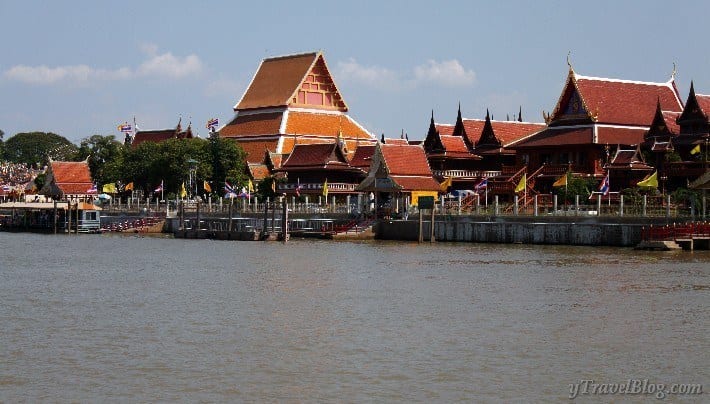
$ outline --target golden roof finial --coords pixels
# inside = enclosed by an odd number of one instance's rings
[[[676,72],[676,63],[674,60],[673,64],[673,68],[671,76],[671,80],[675,80]]]

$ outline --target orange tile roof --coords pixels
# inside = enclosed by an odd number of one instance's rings
[[[514,144],[509,146],[513,149],[543,147],[552,147],[562,145],[593,144],[593,128],[589,127],[582,127],[580,128],[568,128],[562,129],[552,128],[548,128],[537,134]]]
[[[246,153],[246,158],[247,162],[252,163],[262,163],[264,159],[266,150],[274,151],[279,143],[277,139],[272,140],[245,140],[237,141],[238,143]]]
[[[263,59],[251,83],[234,110],[240,110],[280,106],[286,106],[319,55],[317,52]]]
[[[251,176],[254,180],[259,181],[271,175],[269,168],[264,164],[249,163],[248,168]]]
[[[274,112],[271,113],[240,115],[236,117],[228,124],[219,131],[220,137],[235,137],[259,135],[274,135],[279,133],[283,112]]]
[[[50,168],[52,175],[52,182],[65,194],[86,194],[93,184],[89,167],[87,162],[83,161],[79,162],[66,162],[54,161],[50,163]]]
[[[441,191],[441,185],[430,176],[428,177],[420,176],[416,177],[404,176],[397,176],[395,175],[390,177],[395,183],[401,187],[401,191]]]
[[[440,135],[441,141],[447,153],[463,153],[470,154],[463,139],[461,136]]]
[[[353,119],[346,115],[342,114],[333,114],[293,111],[289,111],[286,127],[287,134],[328,136],[336,139],[340,131],[344,139],[362,139],[375,140],[372,135],[355,123]]]
[[[392,145],[396,144],[401,145],[408,145],[409,143],[407,139],[397,138],[385,138],[385,143],[388,144]]]
[[[411,145],[396,145],[380,144],[381,151],[390,175],[421,176],[433,176],[424,150],[421,146]]]
[[[680,128],[676,120],[681,114],[680,112],[662,111],[663,116],[665,124],[670,132],[674,134],[678,134],[680,132]]]
[[[635,145],[644,142],[644,135],[648,129],[644,128],[640,128],[636,129],[632,128],[621,128],[615,127],[597,126],[597,144],[607,144],[614,145],[618,144],[627,145]]]
[[[283,163],[281,168],[285,170],[308,167],[311,168],[321,168],[336,169],[349,167],[348,163],[344,156],[339,151],[336,143],[322,143],[320,144],[297,144],[287,159]]]

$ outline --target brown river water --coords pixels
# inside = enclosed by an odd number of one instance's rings
[[[353,242],[294,240],[288,243],[215,241],[112,235],[62,236],[0,233],[0,402],[566,402],[572,385],[586,379],[601,383],[623,383],[630,379],[646,379],[653,383],[697,383],[709,390],[710,252],[642,252],[619,248],[451,243]],[[604,401],[655,400],[652,396],[617,396],[600,397]],[[590,403],[600,398],[588,395],[576,399]],[[671,397],[697,401],[708,396]]]

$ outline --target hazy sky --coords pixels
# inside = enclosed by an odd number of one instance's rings
[[[710,13],[709,1],[526,1],[331,1],[221,1],[0,1],[0,127],[7,138],[21,131],[53,131],[75,142],[94,134],[121,136],[115,126],[134,117],[141,129],[173,128],[181,115],[184,123],[191,119],[200,136],[206,136],[205,123],[212,116],[225,123],[233,116],[232,106],[240,99],[263,57],[321,50],[353,118],[376,135],[398,136],[403,129],[411,139],[422,139],[426,133],[432,108],[437,122],[454,122],[459,101],[465,118],[483,118],[488,107],[496,120],[515,115],[521,105],[525,121],[542,122],[542,110],[553,110],[567,74],[566,58],[569,51],[574,70],[583,75],[658,82],[669,80],[675,61],[681,100],[686,100],[691,79],[698,93],[710,93],[710,48],[706,18]]]

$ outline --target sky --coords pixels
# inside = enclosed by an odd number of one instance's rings
[[[432,112],[437,122],[454,124],[459,103],[464,118],[484,118],[488,109],[496,120],[514,119],[521,108],[523,121],[542,122],[542,111],[553,111],[568,73],[567,58],[580,75],[666,83],[676,65],[676,83],[685,102],[692,79],[697,93],[710,94],[710,45],[704,16],[710,15],[709,1],[491,1],[271,1],[66,1],[0,0],[0,127],[6,139],[17,133],[35,131],[54,132],[76,143],[92,135],[113,135],[122,140],[116,125],[135,119],[141,129],[163,129],[191,121],[199,136],[206,137],[205,121],[216,116],[222,125],[233,117],[233,111],[263,58],[321,50],[351,116],[375,136],[398,137],[403,131],[413,140],[425,138]]]

